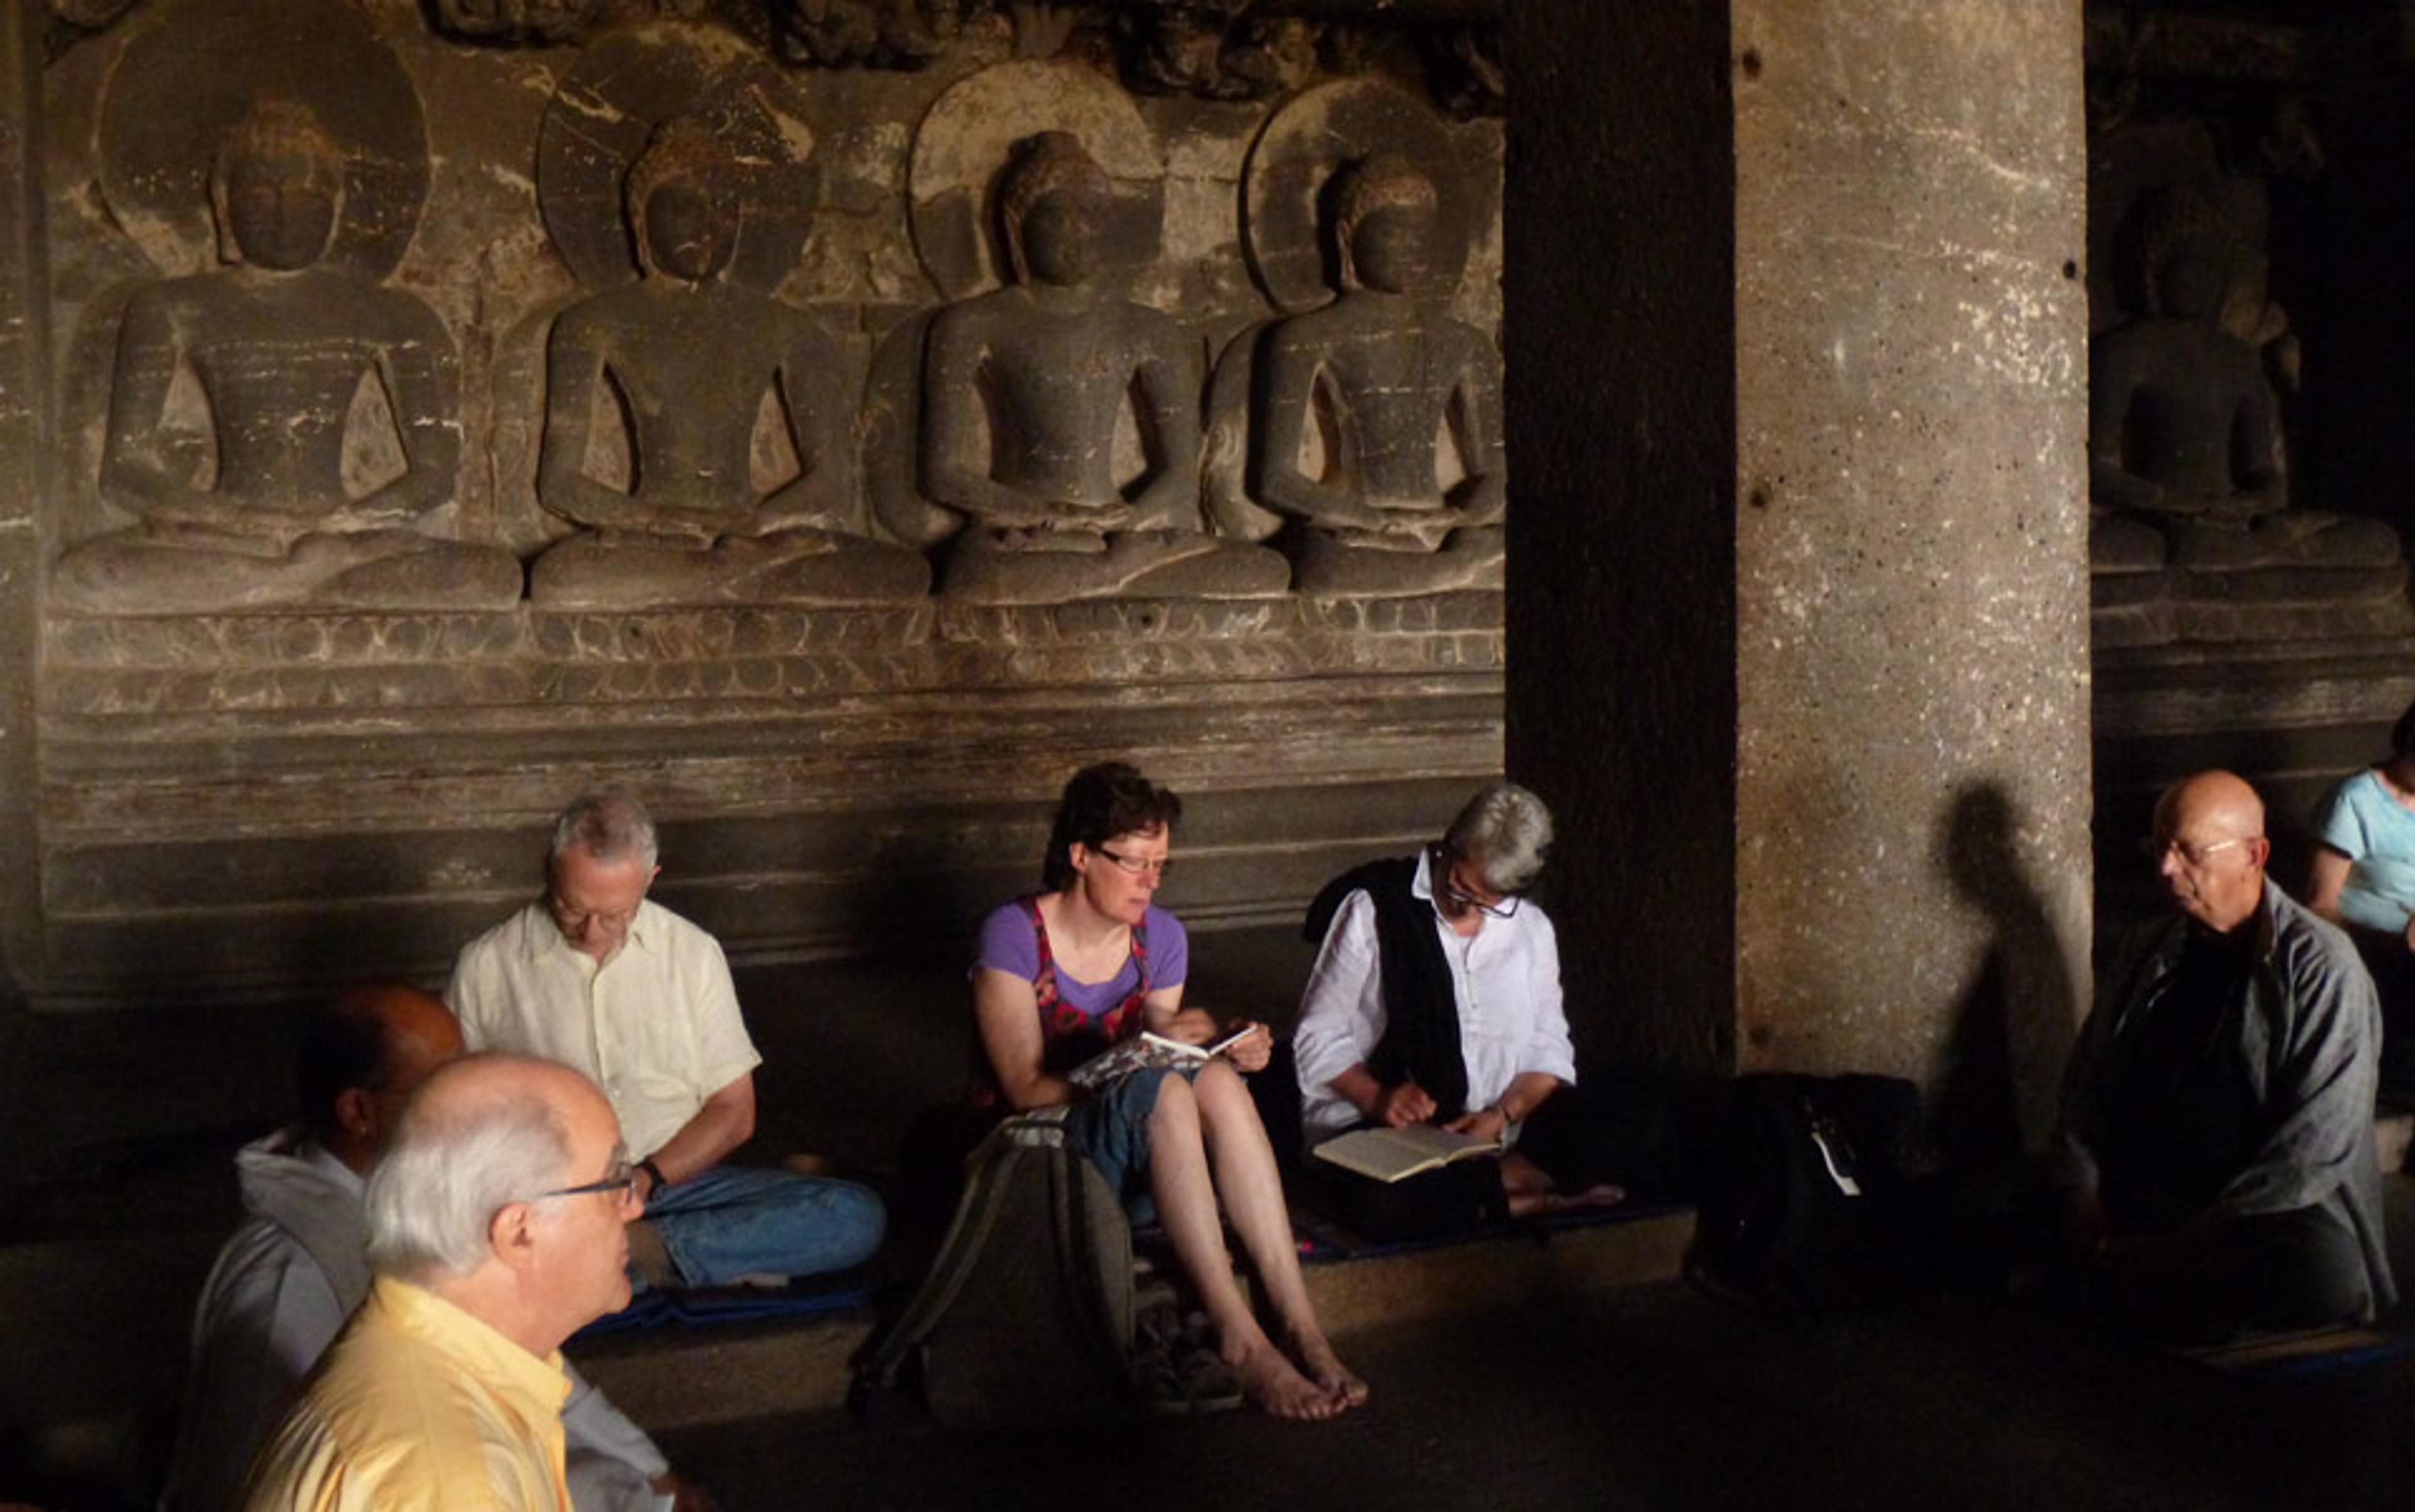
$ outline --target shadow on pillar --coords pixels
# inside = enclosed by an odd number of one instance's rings
[[[2065,963],[2070,958],[2043,895],[2030,878],[2020,853],[2018,814],[2004,790],[1992,782],[1963,786],[1942,818],[1937,859],[1957,897],[1988,919],[1990,936],[1960,1001],[1934,1079],[1931,1121],[1941,1158],[1949,1170],[1974,1172],[2011,1169],[2049,1133],[2059,1076],[2074,1038],[2078,1006]]]
[[[2032,1154],[2050,1136],[2062,1069],[2075,1035],[2077,1008],[2063,939],[2022,861],[2018,810],[2001,786],[1982,781],[1962,786],[1939,821],[1934,860],[1958,900],[1986,918],[1989,934],[1960,999],[1931,1080],[1930,1126],[1939,1165],[1928,1205],[1936,1262],[1943,1274],[1970,1284],[2000,1284],[2011,1256],[2024,1254],[2045,1224]]]

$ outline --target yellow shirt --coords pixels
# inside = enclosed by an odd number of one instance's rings
[[[709,933],[650,900],[642,903],[621,949],[603,966],[568,945],[542,902],[529,905],[462,949],[445,996],[471,1050],[508,1052],[551,1059],[582,1071],[604,1091],[633,1157],[652,1154],[696,1116],[709,1096],[761,1063],[744,1025],[723,951]]]
[[[557,1354],[541,1359],[458,1308],[416,1286],[382,1276],[314,1372],[302,1398],[254,1464],[244,1506],[252,1512],[569,1512],[561,1410],[570,1386]]]

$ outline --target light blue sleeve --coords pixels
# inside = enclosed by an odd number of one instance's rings
[[[2367,827],[2357,801],[2358,789],[2370,786],[2368,773],[2360,771],[2336,786],[2318,808],[2314,820],[2314,834],[2320,843],[2352,860],[2364,856],[2372,848]]]

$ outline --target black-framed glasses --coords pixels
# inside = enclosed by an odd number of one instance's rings
[[[619,1193],[622,1202],[627,1200],[635,1186],[637,1166],[623,1159],[616,1159],[604,1178],[596,1181],[541,1192],[533,1200],[543,1200],[548,1198],[609,1192]]]
[[[1457,857],[1440,844],[1432,847],[1429,869],[1430,876],[1439,876],[1441,895],[1451,904],[1462,908],[1472,908],[1491,918],[1506,920],[1515,917],[1523,896],[1523,891],[1502,892],[1490,903],[1466,891],[1454,879]]]
[[[1447,897],[1455,904],[1475,909],[1493,919],[1508,920],[1516,915],[1522,898],[1522,893],[1503,893],[1493,902],[1488,903],[1464,891],[1446,879],[1444,890]]]
[[[1151,859],[1124,856],[1101,846],[1094,847],[1095,853],[1106,859],[1125,873],[1135,876],[1149,874],[1162,877],[1170,873],[1173,863],[1171,857]]]

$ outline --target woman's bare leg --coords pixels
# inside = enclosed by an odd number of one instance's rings
[[[1162,1220],[1179,1262],[1193,1282],[1217,1333],[1222,1356],[1231,1365],[1249,1397],[1270,1415],[1298,1418],[1329,1418],[1346,1406],[1334,1391],[1304,1376],[1264,1333],[1233,1273],[1202,1133],[1199,1103],[1190,1084],[1171,1074],[1164,1078],[1149,1123],[1151,1189]]]
[[[1192,1088],[1222,1206],[1264,1285],[1291,1353],[1314,1381],[1348,1407],[1361,1404],[1369,1395],[1367,1384],[1339,1361],[1316,1321],[1301,1271],[1278,1172],[1265,1130],[1246,1085],[1229,1067],[1214,1063],[1200,1072]]]

